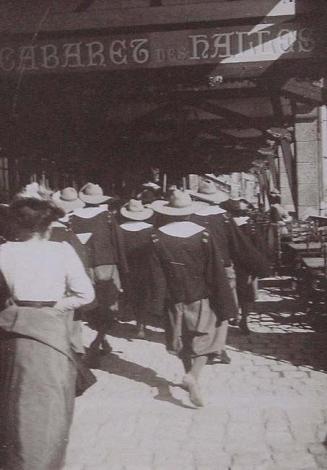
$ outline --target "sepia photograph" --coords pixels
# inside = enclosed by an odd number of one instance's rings
[[[324,470],[327,464],[327,0],[0,0],[0,470]]]

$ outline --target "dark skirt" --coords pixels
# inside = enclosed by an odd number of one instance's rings
[[[202,299],[188,304],[180,303],[173,305],[168,308],[168,315],[166,325],[166,338],[168,351],[181,357],[186,355],[194,357],[206,355],[218,352],[224,347],[225,332],[222,339],[220,330],[224,330],[225,322],[222,325],[217,319],[217,317],[211,307],[208,299]]]
[[[75,393],[76,369],[72,361],[64,354],[44,344],[30,338],[6,333],[0,330],[0,462],[5,470],[59,470],[63,464],[73,414]]]

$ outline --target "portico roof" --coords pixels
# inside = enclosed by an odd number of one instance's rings
[[[269,23],[273,20],[279,19],[283,20],[323,12],[325,0],[296,0],[286,2],[282,0],[218,0],[211,2],[193,3],[193,2],[178,4],[178,0],[174,3],[162,0],[162,6],[150,7],[151,2],[124,1],[124,7],[120,6],[123,2],[112,0],[32,0],[1,0],[0,5],[0,33],[19,34],[33,34],[37,31],[57,32],[64,31],[75,31],[105,29],[119,29],[131,27],[151,27],[155,29],[159,26],[170,27],[176,25],[230,22],[237,24],[239,20],[246,21],[255,21],[259,19],[261,23]]]

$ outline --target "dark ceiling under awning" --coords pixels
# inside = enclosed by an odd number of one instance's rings
[[[215,4],[191,5],[153,8],[152,18],[162,13],[161,25],[157,18],[149,25],[143,24],[151,9],[133,8],[137,28],[131,27],[131,9],[108,8],[108,2],[98,0],[87,5],[81,1],[36,1],[32,3],[22,0],[18,11],[16,2],[8,2],[9,8],[0,5],[0,31],[11,31],[6,37],[7,45],[18,44],[16,53],[27,38],[36,46],[39,55],[49,43],[67,51],[53,70],[44,70],[44,59],[37,70],[18,69],[17,73],[1,75],[2,92],[1,105],[4,111],[0,118],[3,139],[8,139],[8,145],[15,156],[34,159],[54,160],[58,165],[76,167],[82,164],[95,171],[111,162],[118,169],[135,165],[136,171],[143,164],[155,164],[174,174],[214,171],[224,173],[251,168],[253,161],[275,151],[274,143],[280,140],[269,133],[270,128],[290,129],[291,134],[294,121],[294,103],[303,102],[312,107],[326,102],[325,88],[321,78],[326,75],[326,62],[321,60],[322,39],[319,35],[319,53],[314,54],[306,36],[292,40],[292,23],[295,15],[267,16],[281,1],[264,0],[258,4],[255,20],[249,13],[240,22],[237,6],[254,5],[253,0],[220,1]],[[125,64],[124,45],[124,33],[133,41],[141,33],[157,44],[163,38],[170,45],[174,38],[186,38],[192,28],[194,61],[176,65],[177,57],[173,56],[160,65],[151,61],[148,68],[143,64]],[[232,19],[227,19],[228,10],[238,29],[232,43],[254,30],[256,40],[255,51],[265,48],[260,60],[254,63],[246,49],[242,60],[236,54],[214,60],[217,49],[214,36],[219,24],[218,4],[226,18],[222,21],[223,41],[233,33]],[[92,60],[99,60],[94,69],[78,63],[79,59],[90,62],[90,56],[76,56],[77,48],[65,49],[66,36],[73,45],[83,40],[84,51],[89,49],[89,38],[95,38],[109,47],[114,59],[103,72],[101,64],[102,56],[93,51]],[[284,28],[281,45],[289,46],[289,57],[276,53],[275,44],[267,39],[266,31],[275,42],[277,33]],[[316,34],[320,27],[317,15],[306,18]],[[300,16],[311,4],[306,1],[294,2]],[[210,8],[214,13],[210,25],[203,26]],[[193,22],[185,26],[185,12],[188,7]],[[6,52],[7,65],[11,66],[12,50]],[[207,60],[206,41],[210,41],[211,55]],[[175,17],[176,25],[169,25],[167,19]],[[322,3],[316,1],[314,11]]]

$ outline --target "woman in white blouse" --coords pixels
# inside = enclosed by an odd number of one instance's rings
[[[76,381],[76,353],[83,352],[82,343],[73,320],[74,310],[94,300],[94,290],[78,256],[72,247],[65,243],[49,242],[52,223],[64,214],[49,202],[30,198],[15,201],[10,208],[10,221],[17,240],[0,245],[0,294],[2,306],[0,313],[0,465],[5,469],[34,470],[60,469],[63,463],[73,411]]]

